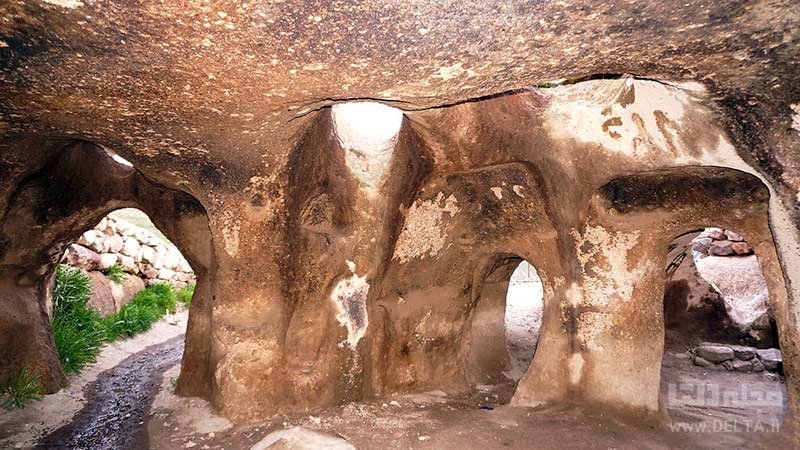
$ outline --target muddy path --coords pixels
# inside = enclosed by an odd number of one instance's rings
[[[161,376],[165,370],[180,362],[183,351],[184,336],[180,335],[167,341],[148,347],[141,351],[132,355],[116,366],[104,372],[85,388],[86,404],[70,423],[56,430],[39,441],[36,449],[70,449],[115,450],[148,449],[148,442],[146,422],[150,407],[161,383]]]

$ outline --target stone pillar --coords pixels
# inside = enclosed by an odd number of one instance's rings
[[[52,271],[45,274],[39,274],[29,271],[9,269],[0,271],[0,307],[2,311],[0,317],[0,383],[4,383],[8,378],[17,376],[22,368],[29,373],[37,376],[46,393],[52,393],[57,391],[67,383],[60,365],[57,352],[55,348],[46,305],[52,283]]]

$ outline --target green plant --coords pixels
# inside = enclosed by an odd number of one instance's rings
[[[147,330],[159,319],[165,315],[167,310],[174,314],[176,307],[176,293],[169,284],[159,283],[150,286],[136,294],[133,300],[121,308],[119,312],[104,319],[104,323],[106,331],[106,339],[110,341],[122,336],[130,337]]]
[[[16,408],[22,408],[31,401],[36,401],[42,399],[43,395],[43,387],[39,381],[39,377],[29,373],[23,367],[16,376],[9,376],[5,382],[0,388],[0,394],[2,394],[2,407],[8,410]]]
[[[107,278],[116,283],[119,284],[123,282],[126,276],[122,266],[116,263],[103,271]]]
[[[55,344],[62,367],[67,374],[76,373],[86,365],[94,361],[101,346],[105,339],[105,332],[102,321],[98,312],[88,307],[87,303],[91,293],[91,282],[87,275],[79,270],[68,266],[58,265],[56,273],[56,279],[53,294],[53,316],[51,323]]]
[[[190,304],[194,294],[195,286],[194,284],[189,284],[182,288],[178,289],[175,293],[177,301],[183,303],[187,308]]]

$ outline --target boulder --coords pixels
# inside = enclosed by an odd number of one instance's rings
[[[692,242],[692,251],[698,252],[702,254],[707,255],[709,246],[712,244],[713,240],[708,237],[697,237]]]
[[[87,305],[91,308],[96,310],[104,317],[113,314],[117,312],[113,293],[112,291],[114,283],[105,276],[102,272],[97,271],[87,272],[91,283],[91,294]]]
[[[137,293],[145,288],[145,284],[143,280],[137,276],[130,275],[125,277],[121,283],[111,283],[111,291],[114,302],[115,312],[119,312],[120,308],[128,303],[134,298]]]
[[[139,243],[135,238],[131,237],[126,237],[123,242],[123,246],[120,251],[123,254],[135,258],[139,257],[141,247]]]
[[[192,273],[181,272],[177,272],[174,278],[178,281],[187,283],[191,281],[195,278]]]
[[[182,259],[182,255],[174,248],[169,248],[162,262],[162,267],[168,269],[173,270],[177,269],[181,259]]]
[[[734,352],[732,348],[728,346],[706,344],[696,347],[694,350],[695,355],[713,363],[720,363],[734,359]]]
[[[750,245],[746,242],[734,242],[731,246],[735,254],[742,256],[753,254],[753,250]]]
[[[777,370],[782,363],[782,356],[780,350],[773,348],[768,349],[761,349],[757,350],[758,357],[763,364],[766,370]]]
[[[114,253],[104,253],[100,255],[98,269],[103,270],[107,269],[117,263],[118,259],[118,255]]]
[[[83,233],[77,242],[78,244],[87,247],[91,247],[94,242],[98,240],[102,236],[97,230],[91,229]]]
[[[729,241],[726,240],[722,241],[714,241],[709,247],[709,254],[716,256],[729,256],[735,254],[733,247],[733,243]]]
[[[148,264],[154,264],[156,257],[156,252],[154,248],[150,246],[146,245],[141,245],[141,261]]]
[[[732,362],[733,370],[740,372],[751,372],[753,368],[752,364],[748,361],[737,360],[733,360]]]
[[[355,447],[344,439],[334,436],[317,432],[301,427],[293,427],[293,428],[276,431],[269,434],[250,448],[250,450],[316,450],[320,449],[333,450],[355,450]]]
[[[725,230],[724,233],[727,239],[728,240],[734,242],[743,242],[744,238],[740,235],[730,230]]]
[[[713,367],[714,365],[713,363],[699,356],[695,355],[693,359],[693,363],[698,366],[706,368]]]
[[[707,229],[708,233],[704,235],[715,241],[723,241],[727,239],[727,237],[723,231],[719,229]]]
[[[71,266],[81,268],[87,271],[96,270],[100,263],[100,255],[97,253],[83,246],[76,244],[72,244],[68,248],[62,260],[62,262]]]
[[[158,274],[158,278],[164,280],[171,280],[175,277],[175,273],[173,270],[165,268],[161,268],[163,269],[160,269]]]
[[[140,271],[146,278],[151,279],[158,278],[159,271],[151,265],[142,262],[139,266]]]
[[[756,357],[756,349],[752,347],[742,346],[731,346],[734,353],[735,358],[740,360],[747,361],[751,360]]]
[[[182,257],[181,256],[178,266],[176,270],[180,272],[188,273],[192,273],[193,271],[190,265],[186,259]]]
[[[133,257],[119,254],[119,263],[125,271],[129,273],[138,274],[138,267]]]
[[[764,365],[761,361],[757,359],[754,359],[750,361],[752,366],[752,371],[755,372],[762,372],[766,369]]]
[[[113,235],[106,238],[105,241],[107,245],[107,253],[119,253],[123,247],[124,243],[121,237],[117,235]]]
[[[732,361],[725,361],[721,363],[721,366],[724,368],[728,371],[733,371],[734,369],[734,367]]]

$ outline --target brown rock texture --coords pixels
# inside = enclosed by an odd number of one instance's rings
[[[198,276],[177,392],[206,397],[227,417],[244,420],[399,392],[466,387],[494,377],[508,359],[495,340],[506,266],[523,258],[536,266],[544,286],[544,313],[538,350],[512,401],[516,406],[568,399],[642,417],[659,414],[659,378],[664,339],[664,260],[675,237],[713,225],[745,235],[763,269],[778,330],[789,395],[786,431],[794,428],[798,404],[800,289],[798,230],[800,103],[800,22],[797,2],[510,1],[445,3],[334,2],[158,3],[11,2],[0,5],[0,227],[0,376],[24,366],[41,374],[52,391],[62,382],[48,331],[45,285],[64,250],[110,211],[124,206],[141,208],[180,249]],[[402,126],[388,151],[347,143],[329,106],[355,100],[375,100],[403,110]],[[106,148],[134,164],[118,165]]]

